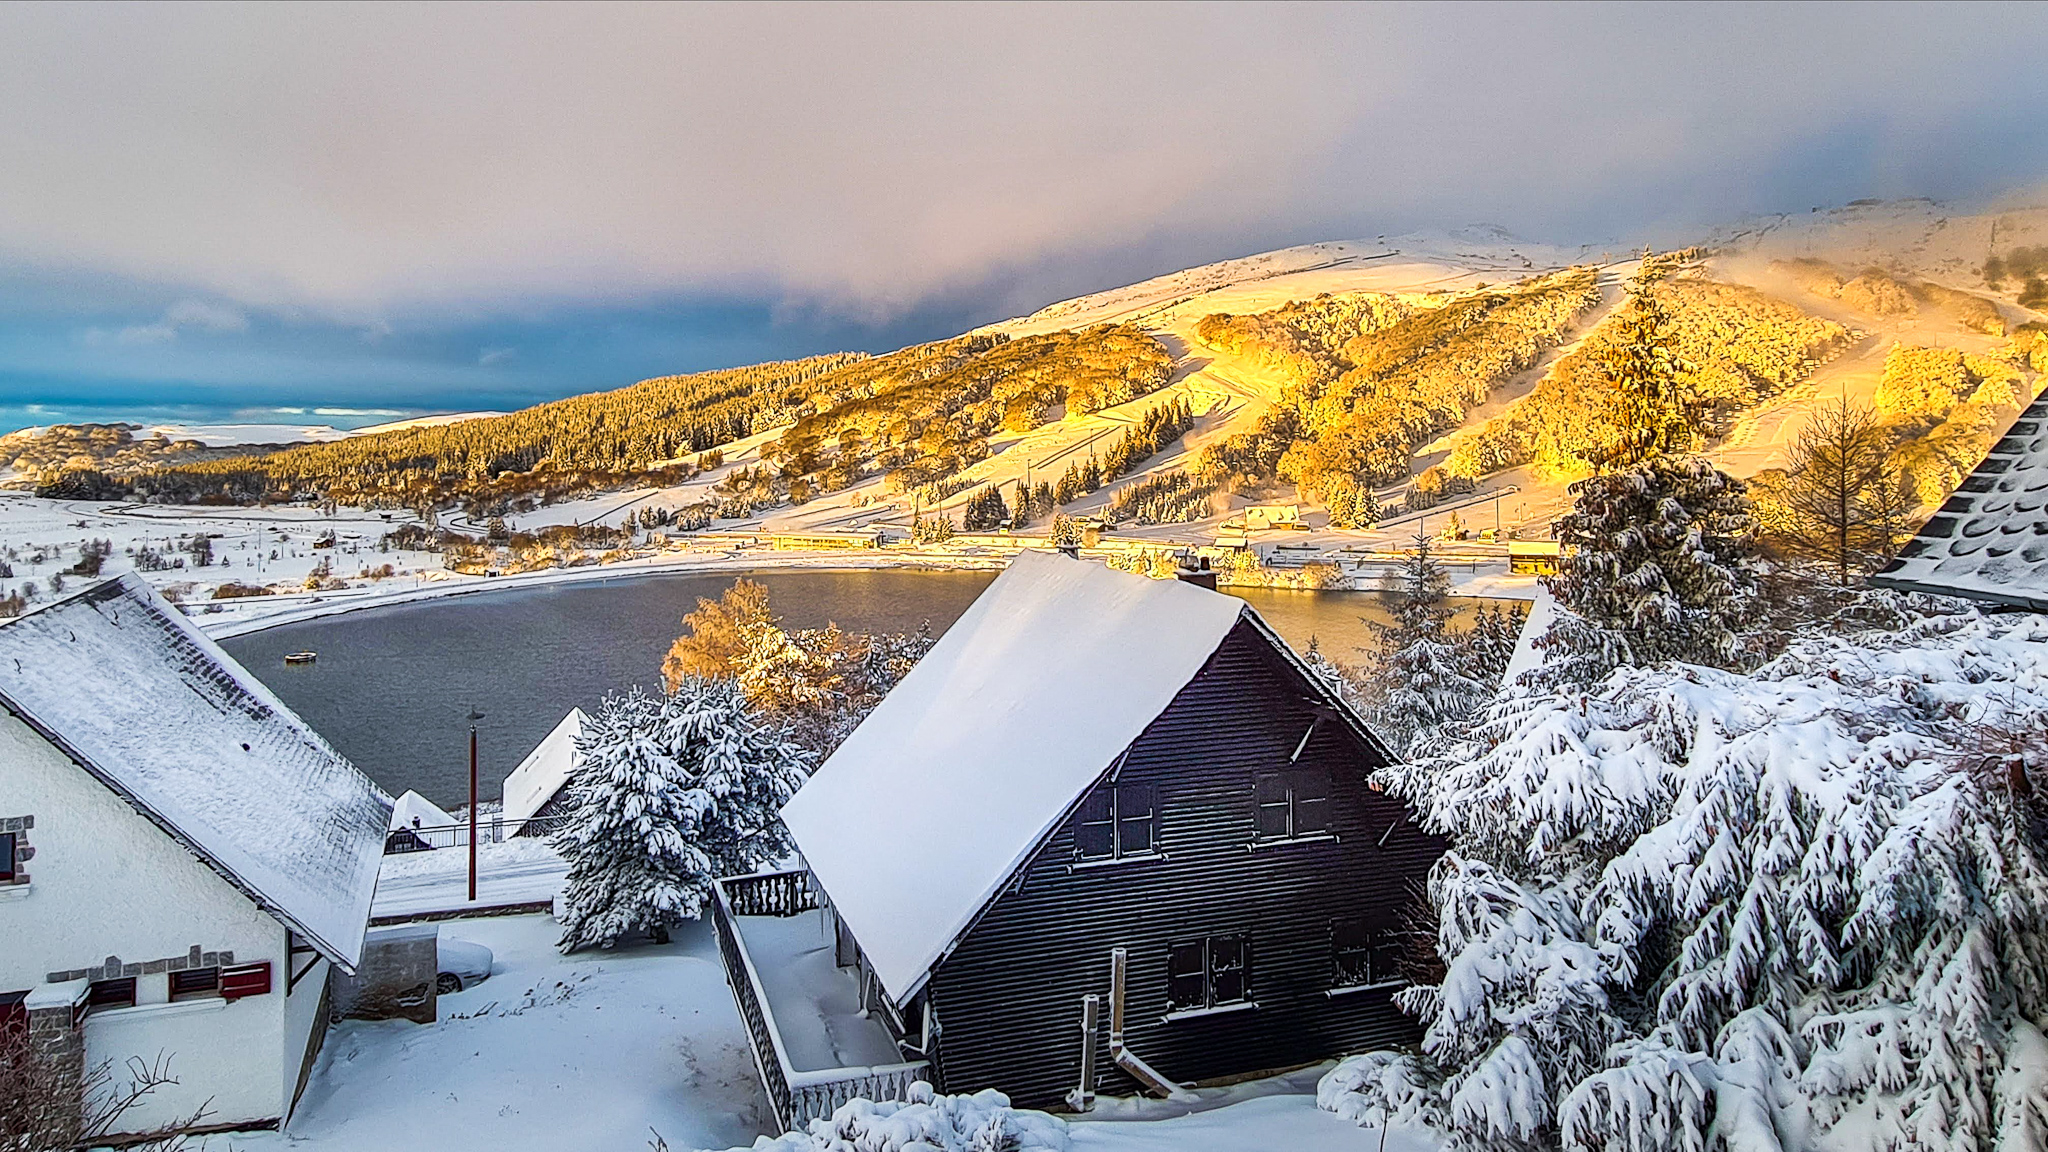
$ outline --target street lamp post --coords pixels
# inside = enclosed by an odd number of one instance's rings
[[[484,714],[473,709],[467,718],[471,721],[469,732],[469,824],[468,901],[474,903],[477,898],[478,866],[478,774],[477,729],[475,722],[483,718]]]

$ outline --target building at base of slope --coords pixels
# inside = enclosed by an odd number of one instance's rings
[[[357,965],[391,809],[389,798],[138,578],[123,575],[0,626],[0,1043],[73,1092],[95,1067],[107,1066],[116,1088],[128,1083],[128,1061],[164,1062],[172,1079],[118,1118],[107,1137],[187,1124],[226,1129],[278,1126],[289,1117],[326,1029],[328,972]]]
[[[504,780],[502,818],[508,835],[548,837],[559,831],[569,803],[567,784],[580,759],[575,745],[588,718],[579,708],[572,708]]]
[[[995,1087],[1023,1106],[1086,1108],[1096,1093],[1176,1093],[1188,1084],[1253,1074],[1417,1039],[1392,997],[1409,979],[1407,914],[1442,847],[1368,779],[1389,757],[1358,717],[1241,601],[1182,581],[1158,581],[1052,553],[1021,554],[784,808],[807,869],[723,881],[714,909],[731,981],[778,1119],[795,1126],[858,1094],[883,1098],[918,1078],[954,1093]],[[796,932],[782,926],[799,916],[819,923]]]

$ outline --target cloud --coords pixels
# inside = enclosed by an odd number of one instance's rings
[[[113,339],[120,344],[159,344],[176,340],[181,332],[187,330],[215,334],[228,334],[246,332],[250,326],[247,316],[238,310],[193,299],[185,299],[172,304],[157,321],[149,324],[127,326],[114,333]]]
[[[505,314],[537,306],[725,292],[874,320],[970,291],[1013,295],[1067,288],[1078,267],[1101,283],[1288,243],[1496,218],[1516,232],[1565,241],[1869,195],[1978,196],[2048,172],[2048,127],[2024,112],[2048,102],[2048,75],[2035,58],[2048,28],[2044,7],[1025,6],[9,6],[0,17],[0,259],[178,285],[245,310],[308,310],[381,340],[386,316]],[[165,342],[198,329],[166,318],[121,338]]]
[[[500,363],[509,359],[516,355],[517,349],[513,347],[493,347],[480,350],[476,361],[481,367]]]

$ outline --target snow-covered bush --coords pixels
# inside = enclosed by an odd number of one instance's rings
[[[990,1089],[971,1095],[935,1095],[928,1082],[913,1082],[904,1102],[874,1102],[859,1098],[841,1106],[830,1117],[813,1120],[806,1131],[757,1139],[751,1152],[1065,1152],[1070,1146],[1065,1122],[1042,1112],[1011,1109],[1007,1096]]]
[[[1751,676],[1685,665],[1620,669],[1591,689],[1501,696],[1462,740],[1428,761],[1387,769],[1378,778],[1454,844],[1430,878],[1444,980],[1401,994],[1427,1030],[1420,1055],[1376,1053],[1347,1060],[1322,1081],[1322,1105],[1361,1122],[1407,1121],[1437,1128],[1454,1148],[1742,1149],[2048,1147],[2048,895],[2048,618],[1963,615],[1930,617],[1900,631],[1804,638]]]
[[[716,877],[750,872],[789,853],[793,846],[777,812],[801,785],[811,765],[811,755],[757,718],[736,683],[689,678],[664,697],[649,697],[639,690],[607,697],[576,738],[580,763],[568,782],[572,803],[566,826],[551,842],[571,865],[563,893],[563,949],[612,944],[629,933],[646,930],[662,938],[669,926],[700,916]]]

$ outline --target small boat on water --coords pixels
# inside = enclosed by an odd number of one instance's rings
[[[302,665],[315,663],[318,655],[312,651],[301,651],[285,654],[284,663],[288,665]]]

